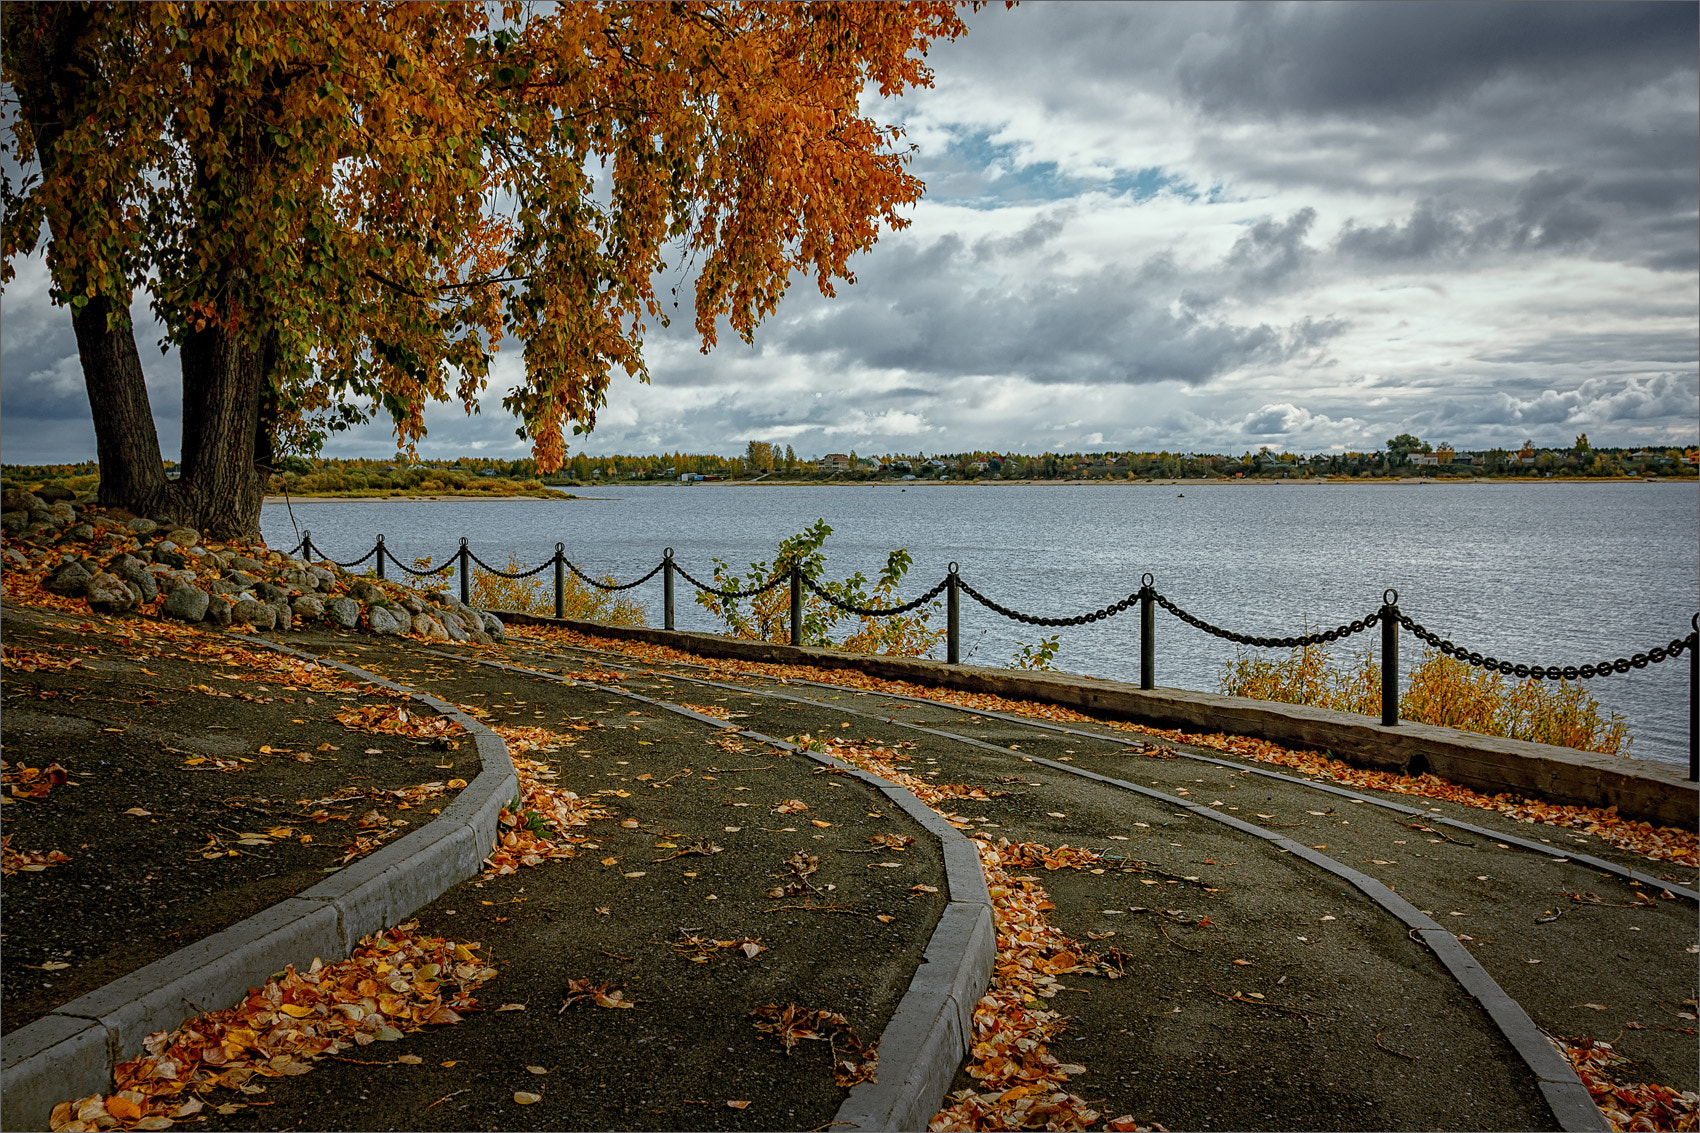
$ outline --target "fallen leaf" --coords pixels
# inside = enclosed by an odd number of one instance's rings
[[[507,1003],[497,1008],[495,1013],[521,1011],[526,1010],[526,1005],[519,1003]]]
[[[882,923],[890,923],[894,918],[893,916],[885,914],[876,914],[874,918]]]
[[[638,820],[629,818],[622,821],[620,825],[624,828],[631,829],[641,826]]]
[[[1244,959],[1234,959],[1233,964],[1241,966],[1250,966],[1252,962]]]
[[[826,828],[832,826],[833,824],[829,822],[817,819],[811,820],[813,825],[819,828]]]
[[[534,1104],[541,1101],[541,1094],[525,1091],[516,1091],[513,1096],[514,1100],[517,1104],[524,1105]]]
[[[123,814],[141,817],[151,816],[153,812],[147,810],[139,806],[127,809]]]
[[[399,1055],[396,1061],[401,1064],[416,1065],[423,1063],[423,1057],[411,1054]]]
[[[544,1067],[535,1065],[526,1065],[527,1071],[535,1075],[541,1076],[549,1073],[548,1069]]]
[[[1593,1003],[1585,1003],[1580,1005],[1581,1007],[1598,1011],[1604,1011],[1609,1010],[1607,1006],[1603,1004]]]
[[[623,877],[630,879],[640,878],[646,875],[646,871],[631,871],[623,873]]]
[[[745,1109],[752,1103],[747,1100],[728,1100],[724,1103],[727,1107],[739,1110]]]
[[[48,961],[39,966],[41,971],[54,971],[66,969],[72,966],[68,963],[59,961]]]

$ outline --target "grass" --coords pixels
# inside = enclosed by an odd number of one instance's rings
[[[1412,670],[1399,702],[1400,719],[1626,757],[1633,737],[1620,714],[1602,711],[1596,699],[1580,684],[1568,681],[1516,680],[1482,670],[1429,649]],[[1322,645],[1294,648],[1284,659],[1268,660],[1241,652],[1225,665],[1219,684],[1223,693],[1270,701],[1301,704],[1372,716],[1381,714],[1380,665],[1368,650],[1338,663]]]

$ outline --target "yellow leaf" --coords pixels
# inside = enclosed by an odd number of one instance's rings
[[[300,1004],[283,1004],[280,1009],[286,1014],[295,1018],[303,1018],[314,1014],[314,1010],[312,1007]]]
[[[463,789],[468,785],[466,780],[458,778],[448,780],[447,789],[454,790]]]
[[[726,1100],[726,1106],[737,1110],[742,1110],[748,1107],[752,1103],[747,1100]]]
[[[496,1013],[526,1010],[526,1005],[519,1003],[507,1003],[497,1008]]]
[[[549,1070],[545,1067],[533,1065],[529,1065],[525,1067],[529,1073],[540,1076],[549,1074]]]
[[[421,1056],[410,1054],[397,1056],[396,1062],[403,1064],[415,1065],[422,1064],[423,1060]]]
[[[833,824],[829,822],[817,819],[811,820],[811,821],[814,826],[821,828],[826,828],[832,826]]]
[[[128,809],[123,814],[141,817],[150,816],[151,812],[139,806]]]
[[[541,1094],[525,1091],[517,1091],[513,1096],[516,1103],[522,1105],[528,1105],[538,1103],[541,1099]]]
[[[646,875],[646,871],[630,871],[623,874],[624,877],[630,879],[640,878]]]

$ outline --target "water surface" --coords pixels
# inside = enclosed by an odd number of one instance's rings
[[[915,559],[905,594],[919,594],[958,561],[964,580],[1006,606],[1049,617],[1088,612],[1137,590],[1144,571],[1171,600],[1212,623],[1244,633],[1275,637],[1348,622],[1375,610],[1390,586],[1410,617],[1466,648],[1533,665],[1594,663],[1648,649],[1685,634],[1700,602],[1700,487],[1689,483],[997,485],[915,483],[843,486],[637,485],[599,489],[602,499],[414,502],[315,500],[265,506],[261,525],[271,547],[291,547],[310,528],[317,546],[342,561],[367,553],[379,531],[402,561],[430,554],[440,564],[462,538],[488,563],[542,563],[561,541],[569,558],[590,573],[632,579],[653,568],[667,546],[691,573],[706,579],[712,555],[740,564],[771,557],[780,539],[823,517],[835,529],[826,546],[830,574],[876,573],[893,547],[907,547]],[[1002,619],[963,596],[964,660],[1008,665],[1019,644],[1060,632],[1059,668],[1108,678],[1138,679],[1137,611],[1077,629],[1042,630]],[[1687,760],[1687,657],[1588,684],[1601,703],[1629,719],[1639,758]],[[1158,611],[1158,684],[1212,691],[1235,648]],[[680,581],[677,624],[684,629],[717,629]],[[660,622],[660,579],[636,590]],[[1407,664],[1419,645],[1406,634],[1403,652]],[[1375,631],[1344,648],[1376,645]]]

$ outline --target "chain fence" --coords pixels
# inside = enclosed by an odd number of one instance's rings
[[[1004,605],[962,579],[954,562],[945,576],[916,599],[891,607],[860,606],[820,585],[796,564],[777,570],[769,580],[745,588],[705,584],[676,562],[669,547],[660,563],[640,577],[625,583],[598,580],[564,557],[564,544],[557,543],[554,556],[530,570],[509,572],[491,566],[469,550],[466,539],[439,567],[419,571],[394,558],[380,534],[371,552],[350,562],[322,560],[348,570],[376,557],[376,572],[382,578],[386,558],[414,577],[430,577],[459,568],[462,601],[468,601],[472,566],[506,579],[524,579],[555,566],[555,616],[563,616],[565,571],[603,592],[627,591],[664,576],[664,628],[675,629],[674,580],[676,575],[701,592],[727,602],[756,597],[788,584],[791,590],[790,631],[793,644],[802,641],[802,594],[810,593],[840,611],[866,619],[906,614],[946,596],[948,615],[947,648],[950,663],[960,662],[960,593],[964,593],[994,614],[1023,624],[1044,627],[1074,627],[1100,622],[1140,607],[1140,688],[1154,689],[1155,647],[1154,610],[1159,608],[1185,624],[1220,639],[1255,648],[1295,649],[1338,642],[1378,627],[1382,630],[1383,725],[1397,724],[1398,632],[1401,628],[1445,656],[1483,670],[1520,679],[1576,681],[1624,674],[1688,655],[1690,659],[1690,778],[1700,778],[1700,745],[1694,705],[1700,675],[1700,614],[1690,621],[1694,631],[1644,651],[1588,663],[1562,665],[1515,662],[1461,647],[1412,619],[1399,608],[1397,591],[1387,590],[1380,608],[1324,631],[1278,637],[1249,634],[1218,626],[1183,608],[1156,589],[1151,575],[1145,575],[1139,590],[1090,612],[1060,616],[1033,615]],[[317,548],[308,530],[290,554],[310,559]]]

